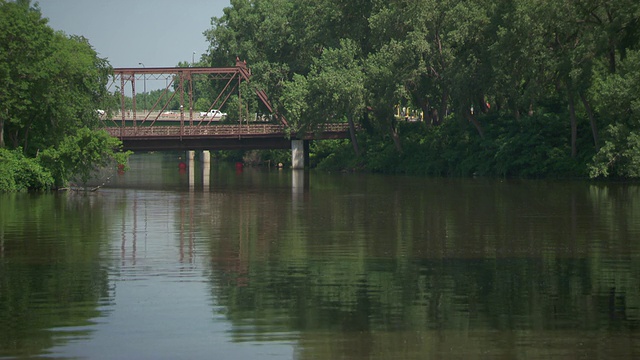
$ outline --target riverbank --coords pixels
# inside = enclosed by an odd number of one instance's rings
[[[539,116],[533,116],[516,123],[491,115],[483,117],[484,137],[480,136],[471,124],[462,120],[451,119],[438,126],[432,126],[424,122],[398,122],[396,127],[401,149],[398,150],[388,134],[362,132],[358,138],[362,153],[360,157],[355,156],[352,145],[349,141],[317,142],[311,148],[312,167],[333,171],[363,171],[377,173],[466,177],[477,176],[537,178],[589,178],[594,162],[595,151],[588,136],[579,139],[580,149],[576,157],[572,157],[569,139],[558,134],[569,134],[569,123],[559,115],[546,114]]]

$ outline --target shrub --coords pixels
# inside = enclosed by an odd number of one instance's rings
[[[0,149],[0,192],[6,192],[46,190],[51,189],[54,184],[53,175],[46,169],[35,159],[25,157],[20,151],[11,151],[4,149]]]

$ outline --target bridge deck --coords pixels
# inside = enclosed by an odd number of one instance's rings
[[[142,126],[110,127],[104,128],[109,134],[120,139],[126,150],[142,151],[165,150],[195,150],[206,149],[211,150],[234,149],[278,149],[289,148],[291,139],[310,140],[333,139],[342,139],[350,137],[348,124],[340,123],[324,125],[315,130],[301,134],[288,134],[285,126],[278,124],[266,124],[224,124],[206,125]]]

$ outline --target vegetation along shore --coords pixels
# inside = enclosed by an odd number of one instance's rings
[[[635,179],[640,175],[640,3],[631,0],[586,2],[529,0],[503,1],[465,0],[430,1],[326,0],[232,0],[222,16],[212,18],[212,26],[203,32],[210,46],[195,65],[186,61],[177,66],[233,66],[237,57],[246,61],[255,76],[249,85],[266,91],[277,111],[286,117],[292,132],[310,131],[324,122],[349,122],[356,131],[350,140],[311,144],[311,165],[320,169],[449,176],[558,177]],[[117,110],[116,96],[105,89],[111,68],[107,60],[100,58],[85,38],[52,31],[36,6],[27,1],[0,1],[0,133],[0,191],[63,187],[73,178],[88,178],[96,168],[126,162],[127,153],[120,151],[119,142],[100,132],[100,118],[95,109]],[[224,157],[281,162],[286,157],[277,150],[246,153],[219,153]],[[193,85],[196,97],[207,99],[216,91],[203,83]],[[238,121],[237,99],[229,98],[226,121]],[[248,105],[250,113],[264,113],[257,101]]]

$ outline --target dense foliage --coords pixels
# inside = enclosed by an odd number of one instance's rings
[[[212,66],[228,66],[237,56],[251,64],[259,86],[267,89],[279,110],[298,128],[311,128],[320,122],[350,121],[366,130],[359,142],[337,144],[329,161],[337,166],[383,171],[467,175],[640,177],[640,127],[637,95],[640,85],[640,3],[630,0],[612,2],[600,0],[562,1],[527,0],[503,1],[471,0],[384,0],[318,0],[232,0],[221,17],[212,19],[213,26],[205,34],[211,46],[206,57]],[[354,145],[357,157],[339,159],[341,148]],[[397,109],[405,109],[408,116],[421,120],[416,124],[405,124]]]
[[[45,190],[53,186],[54,182],[52,175],[41,166],[35,159],[26,157],[19,151],[9,151],[5,149],[0,149],[0,192],[12,192],[28,190]]]
[[[85,182],[96,167],[115,161],[126,161],[126,155],[119,151],[119,142],[110,140],[102,133],[94,131],[99,123],[97,110],[108,98],[106,86],[111,68],[106,60],[98,57],[96,52],[85,38],[52,31],[36,6],[32,6],[29,0],[8,1],[0,0],[0,96],[0,149],[6,149],[0,157],[0,167],[12,170],[0,172],[0,190],[45,189],[54,184],[61,186],[76,174]],[[27,179],[20,176],[25,171],[30,174]],[[75,144],[76,148],[71,150],[70,144]]]

